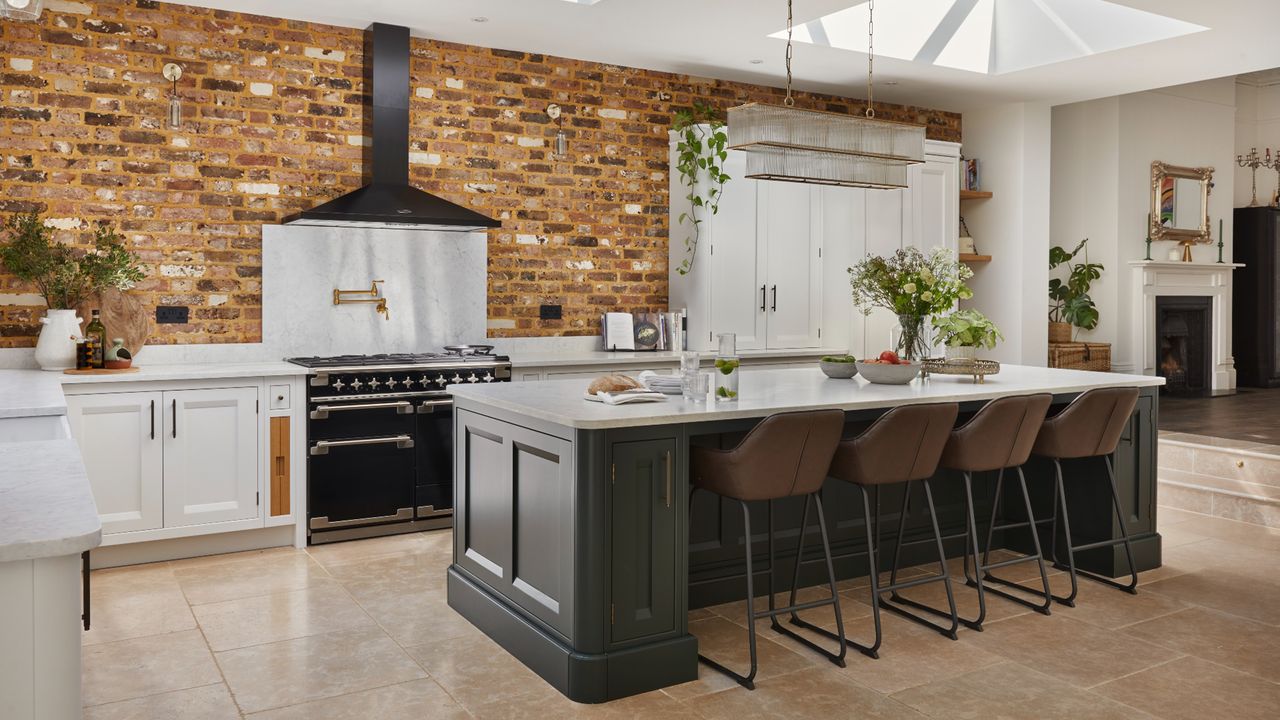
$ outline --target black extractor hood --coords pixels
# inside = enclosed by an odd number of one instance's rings
[[[390,228],[408,230],[466,232],[501,226],[499,221],[412,187],[408,179],[409,145],[409,95],[410,36],[408,28],[374,22],[365,33],[364,48],[365,67],[364,72],[365,91],[368,102],[364,110],[364,133],[372,141],[364,148],[364,163],[368,176],[363,187],[285,219],[285,225]]]

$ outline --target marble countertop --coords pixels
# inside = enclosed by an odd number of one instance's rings
[[[73,440],[64,440],[0,443],[0,562],[6,562],[77,554],[98,546],[101,540],[101,526],[79,450]]]
[[[985,384],[976,384],[968,377],[936,375],[904,385],[873,385],[859,377],[849,380],[828,379],[816,368],[803,368],[746,370],[740,374],[740,399],[731,402],[687,401],[679,396],[670,396],[663,402],[613,406],[583,400],[586,383],[581,380],[560,380],[482,385],[453,385],[448,388],[456,400],[493,408],[500,416],[505,413],[524,416],[578,429],[603,429],[762,417],[773,413],[822,408],[849,410],[886,408],[908,404],[981,401],[1004,396],[1042,392],[1076,393],[1099,387],[1163,385],[1163,377],[1004,365],[998,375],[987,377]]]
[[[153,381],[165,381],[305,375],[308,371],[305,367],[282,361],[227,363],[153,364],[139,363],[139,372],[101,375],[59,375],[62,384],[90,384]]]
[[[0,418],[13,418],[58,415],[65,415],[67,410],[66,402],[61,387],[62,374],[35,370],[0,370]]]
[[[623,367],[631,365],[678,365],[681,351],[617,351],[613,352],[600,350],[595,351],[545,352],[533,353],[516,351],[510,354],[513,366],[517,368],[571,366],[600,366]],[[771,350],[743,350],[738,355],[744,359],[794,358],[809,358],[822,355],[843,354],[847,351],[828,348],[811,348],[805,349]],[[702,351],[703,358],[710,359],[715,356],[715,351]]]

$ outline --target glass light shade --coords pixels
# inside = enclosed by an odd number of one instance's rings
[[[882,188],[906,187],[907,165],[924,162],[925,128],[919,125],[852,115],[754,103],[728,109],[730,147],[746,152],[748,177],[786,181]]]
[[[182,111],[181,100],[177,94],[172,94],[169,99],[168,122],[169,129],[180,129],[182,124]]]
[[[9,19],[30,21],[38,19],[41,12],[43,0],[0,0],[0,17]]]

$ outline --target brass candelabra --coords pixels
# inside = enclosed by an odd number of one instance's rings
[[[1272,207],[1280,207],[1280,149],[1273,155],[1268,148],[1266,158],[1262,164],[1262,166],[1276,171],[1277,177],[1277,188],[1271,202]],[[1254,185],[1255,189],[1254,193],[1256,202],[1256,180]]]
[[[1252,169],[1252,197],[1249,207],[1257,206],[1257,194],[1256,175],[1258,167],[1271,168],[1275,166],[1276,160],[1272,160],[1272,155],[1270,149],[1266,149],[1265,158],[1257,153],[1256,147],[1253,147],[1247,155],[1238,155],[1236,159],[1238,166]],[[1280,160],[1280,152],[1276,157]],[[1278,170],[1278,176],[1280,176],[1280,170]]]

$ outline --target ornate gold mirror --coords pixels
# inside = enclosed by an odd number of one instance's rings
[[[1152,196],[1149,233],[1153,241],[1175,241],[1185,245],[1212,242],[1208,212],[1208,200],[1212,185],[1213,167],[1192,168],[1168,165],[1156,160],[1151,167]]]

